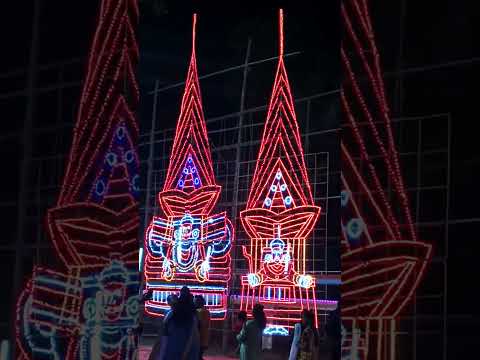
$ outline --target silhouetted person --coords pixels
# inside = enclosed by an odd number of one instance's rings
[[[174,305],[178,300],[178,296],[175,294],[170,294],[167,298],[167,303],[170,307],[170,309],[162,320],[156,318],[154,321],[157,332],[158,337],[156,342],[153,347],[150,355],[149,360],[159,360],[163,359],[168,341],[168,336],[164,333],[166,332],[165,327],[167,322],[172,315],[172,310]]]
[[[248,318],[247,319],[247,314],[245,311],[242,311],[238,312],[236,321],[235,321],[233,330],[234,332],[235,338],[241,331]],[[236,349],[234,353],[238,355],[240,352],[240,344],[239,344]]]
[[[329,351],[332,355],[331,360],[341,360],[341,325],[339,313],[339,309],[333,310],[335,311],[330,312],[327,318],[325,329],[326,334],[328,339]]]
[[[199,358],[202,360],[204,353],[207,349],[209,344],[210,318],[210,314],[209,310],[205,306],[205,301],[202,295],[196,295],[194,299],[196,310],[197,308],[197,314],[199,322],[200,342],[200,354]]]
[[[240,344],[240,360],[260,360],[262,357],[262,335],[266,325],[266,317],[261,304],[256,304],[253,308],[252,312],[253,318],[252,320],[248,320],[244,325],[241,331],[236,337]]]
[[[192,295],[187,287],[183,287],[180,292],[180,295],[177,302],[173,303],[172,311],[170,317],[167,313],[168,318],[165,319],[165,335],[167,339],[166,347],[161,360],[198,360],[200,351],[198,324],[198,320],[195,309]]]
[[[317,329],[315,327],[315,315],[313,311],[309,310],[302,310],[301,323],[296,323],[294,330],[294,336],[291,347],[289,360],[316,360],[318,357],[319,337]]]

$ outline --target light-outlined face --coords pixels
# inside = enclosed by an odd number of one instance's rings
[[[198,241],[200,240],[201,228],[200,219],[196,219],[191,215],[187,213],[179,220],[174,222],[173,243],[173,256],[172,260],[180,267],[180,270],[187,271],[191,269],[191,268],[197,260],[198,254]]]
[[[105,284],[102,288],[101,305],[101,315],[103,319],[110,322],[117,321],[120,317],[124,309],[125,304],[126,288],[125,283],[115,282]]]

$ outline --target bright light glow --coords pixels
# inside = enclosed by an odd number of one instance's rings
[[[302,275],[298,277],[298,286],[302,287],[303,288],[308,289],[311,287],[312,287],[314,279],[309,275]]]
[[[277,336],[288,336],[289,334],[289,332],[287,328],[283,326],[280,326],[270,325],[266,327],[263,332],[264,335]]]
[[[252,287],[256,287],[256,286],[260,285],[261,280],[259,276],[257,274],[253,274],[251,273],[247,275],[249,285]]]

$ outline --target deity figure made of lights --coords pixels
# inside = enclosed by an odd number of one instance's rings
[[[202,107],[195,52],[195,36],[196,14],[193,18],[193,46],[183,98],[169,165],[163,189],[158,196],[159,204],[164,216],[154,216],[146,231],[145,244],[145,260],[144,273],[147,289],[153,289],[153,299],[147,301],[145,307],[147,313],[156,316],[162,316],[168,309],[167,296],[172,293],[178,293],[181,287],[187,285],[193,293],[204,296],[207,308],[210,310],[212,319],[222,319],[226,317],[227,303],[227,288],[230,277],[230,251],[234,236],[233,228],[225,213],[213,213],[221,191],[221,186],[216,184],[213,169],[207,132]]]
[[[280,55],[259,153],[246,207],[241,213],[241,222],[250,240],[250,246],[243,246],[243,253],[248,262],[249,273],[242,277],[241,309],[250,312],[254,304],[258,302],[264,305],[268,321],[265,334],[276,335],[288,335],[295,322],[299,322],[302,309],[313,310],[318,320],[315,293],[316,279],[309,274],[305,264],[307,238],[311,234],[320,215],[321,208],[314,204],[303,153],[300,134],[294,110],[294,105],[285,68],[283,54],[283,13],[280,9]]]
[[[133,26],[138,19],[137,1],[125,0],[102,0],[99,20],[91,49],[72,144],[57,204],[47,212],[47,231],[53,243],[54,253],[48,267],[34,266],[33,275],[17,301],[16,338],[16,359],[90,360],[95,359],[127,360],[137,358],[139,305],[138,233],[139,229],[139,161],[136,147],[139,131],[134,112],[139,100],[139,93],[132,66],[139,59]]]

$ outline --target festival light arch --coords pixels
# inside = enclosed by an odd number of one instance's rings
[[[256,302],[264,305],[268,321],[264,334],[275,335],[288,335],[295,323],[300,321],[300,314],[303,309],[312,309],[318,322],[315,293],[316,279],[308,273],[306,266],[306,242],[320,215],[321,208],[314,204],[305,162],[301,139],[284,62],[283,11],[279,10],[279,34],[280,54],[272,93],[270,98],[267,115],[253,179],[251,183],[246,209],[241,212],[241,222],[250,240],[250,246],[243,246],[243,253],[248,262],[248,274],[241,277],[242,287],[240,309],[250,312]]]
[[[181,287],[187,285],[194,295],[199,294],[203,296],[213,319],[224,319],[227,311],[227,292],[231,269],[230,251],[234,238],[233,228],[225,212],[214,214],[214,209],[220,195],[221,187],[215,181],[207,132],[203,111],[197,70],[195,46],[196,24],[197,18],[196,13],[193,17],[192,50],[183,97],[168,169],[163,189],[157,196],[163,216],[154,216],[146,231],[145,240],[145,257],[144,274],[147,289],[153,290],[153,299],[146,301],[145,309],[148,314],[161,317],[169,308],[167,301],[168,295],[179,292]]]

